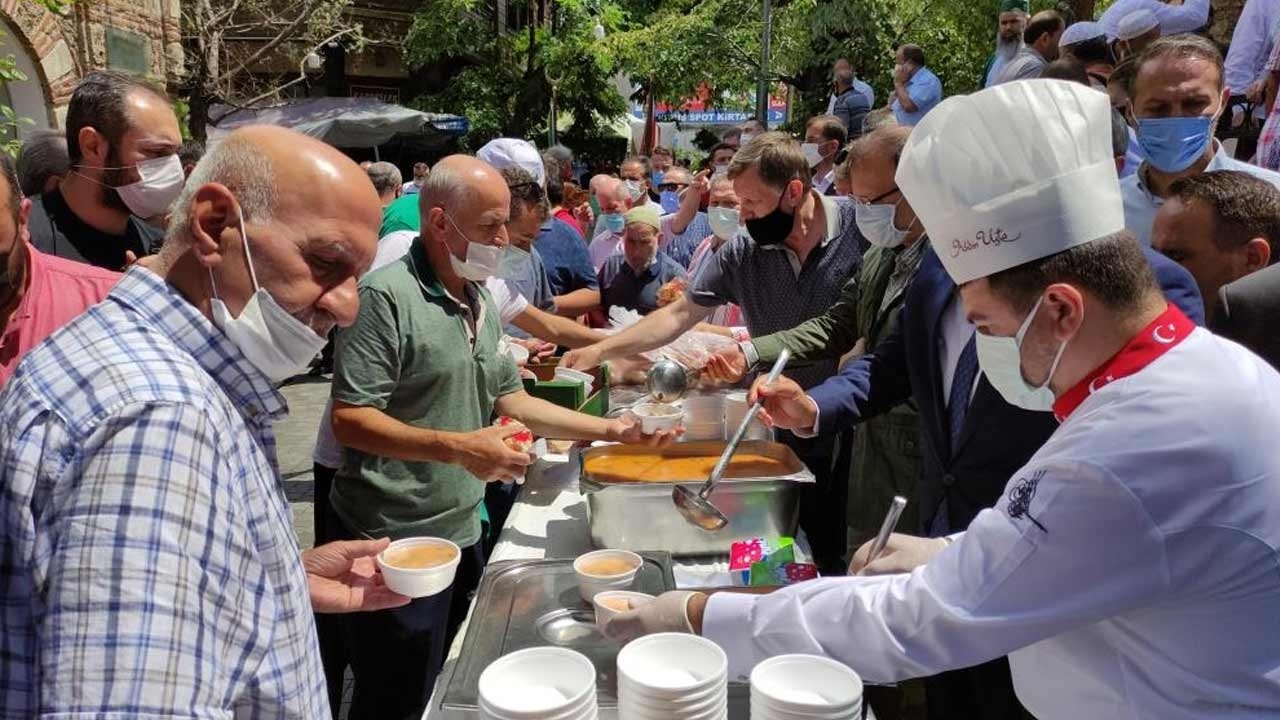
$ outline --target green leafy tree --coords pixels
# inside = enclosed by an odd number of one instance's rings
[[[21,145],[18,134],[20,128],[34,124],[31,119],[19,116],[9,105],[0,104],[0,150],[15,158]],[[28,76],[17,68],[16,57],[11,53],[0,57],[0,81],[6,84],[29,81]],[[25,0],[35,5],[42,7],[55,15],[66,15],[71,3],[60,0]]]

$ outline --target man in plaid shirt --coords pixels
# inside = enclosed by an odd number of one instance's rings
[[[373,258],[380,209],[371,185],[356,165],[326,145],[284,129],[257,127],[232,133],[199,164],[176,206],[161,254],[129,270],[110,295],[27,354],[0,395],[0,716],[321,718],[329,712],[311,613],[389,608],[408,601],[382,586],[371,559],[387,541],[334,543],[300,554],[279,477],[272,423],[288,411],[275,385],[306,366],[333,325],[349,325],[357,311],[356,279]]]

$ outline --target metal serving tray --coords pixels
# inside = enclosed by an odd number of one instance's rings
[[[440,708],[449,719],[478,717],[478,679],[486,667],[501,656],[525,648],[550,645],[570,648],[586,655],[597,669],[598,700],[602,717],[609,713],[616,717],[617,689],[615,660],[620,646],[599,633],[595,626],[593,609],[580,598],[576,576],[570,559],[555,559],[502,561],[489,564],[481,581],[461,651],[444,691]],[[672,572],[671,557],[665,553],[648,553],[631,589],[656,595],[676,587]]]
[[[690,485],[695,492],[707,478],[689,478],[687,483],[610,482],[590,477],[585,470],[586,459],[604,454],[627,454],[652,453],[652,449],[621,446],[605,446],[584,451],[580,458],[583,470],[580,480],[580,491],[587,496],[592,541],[597,547],[641,551],[664,551],[676,556],[720,555],[729,554],[733,541],[754,537],[794,537],[798,519],[799,483],[814,483],[814,476],[787,445],[763,441],[744,441],[739,449],[780,459],[790,471],[780,476],[725,479],[717,485],[710,500],[729,517],[729,524],[719,531],[707,532],[688,523],[674,507],[671,497],[673,484]],[[669,456],[719,455],[727,443],[711,441],[676,444],[660,451]]]

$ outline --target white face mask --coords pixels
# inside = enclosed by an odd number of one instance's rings
[[[450,216],[446,214],[445,216],[458,234],[467,242],[466,260],[460,260],[450,251],[450,257],[452,268],[456,274],[464,279],[475,282],[483,282],[498,273],[503,259],[505,247],[510,246],[483,245],[472,241],[463,233]]]
[[[708,222],[715,237],[723,241],[731,239],[739,234],[741,225],[740,218],[740,211],[734,208],[720,207],[710,207],[708,211]]]
[[[752,141],[755,137],[757,133],[751,132],[742,132],[740,136],[740,147],[745,146]]]
[[[627,180],[625,183],[628,193],[633,203],[640,201],[646,194],[646,191],[642,183],[632,180]]]
[[[324,347],[328,339],[319,335],[310,327],[283,309],[267,291],[258,284],[242,216],[240,216],[240,231],[246,259],[255,291],[237,317],[233,317],[224,302],[219,298],[211,269],[210,274],[214,297],[211,301],[212,321],[242,353],[246,359],[272,383],[276,385],[293,376],[301,373]]]
[[[900,247],[912,226],[902,230],[897,229],[894,219],[898,203],[888,204],[872,204],[857,202],[855,206],[855,218],[857,227],[867,241],[874,246],[888,248]]]
[[[500,261],[497,276],[507,280],[526,278],[532,265],[532,257],[530,253],[513,245],[507,245]]]
[[[801,145],[801,149],[805,156],[810,168],[816,167],[825,159],[820,150],[820,144],[816,143],[810,143],[806,142]]]
[[[185,178],[181,162],[176,154],[142,161],[136,165],[141,180],[137,182],[115,188],[121,199],[133,214],[141,218],[149,218],[165,214],[182,191],[185,182]]]
[[[1028,330],[1043,301],[1042,295],[1013,337],[994,337],[978,332],[976,336],[976,350],[980,368],[992,385],[1006,401],[1015,406],[1030,411],[1051,411],[1055,398],[1049,387],[1050,382],[1055,374],[1067,345],[1066,341],[1062,342],[1056,354],[1044,384],[1038,387],[1030,385],[1022,375],[1020,348]]]

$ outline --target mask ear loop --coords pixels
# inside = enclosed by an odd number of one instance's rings
[[[245,228],[242,211],[237,202],[236,211],[237,211],[238,225],[246,258],[252,282],[256,293],[260,289],[255,270]],[[216,282],[211,268],[207,268],[209,275],[214,297],[218,299],[218,294],[216,286]]]

